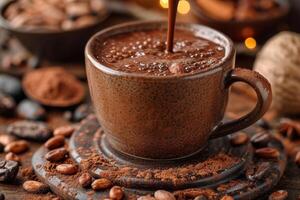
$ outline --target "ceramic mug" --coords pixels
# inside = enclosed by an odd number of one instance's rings
[[[167,76],[163,77],[150,75],[124,72],[115,70],[104,65],[96,59],[96,55],[103,42],[109,37],[122,33],[167,28],[167,22],[135,22],[115,26],[102,31],[93,36],[88,43],[85,50],[87,76],[91,95],[97,117],[105,133],[107,142],[117,151],[134,156],[149,159],[169,159],[185,157],[200,151],[211,138],[221,137],[233,133],[249,126],[262,117],[269,107],[272,95],[270,85],[266,79],[256,72],[250,70],[235,68],[235,51],[232,41],[216,30],[201,25],[178,23],[175,29],[182,29],[193,32],[197,36],[213,41],[225,48],[225,56],[217,65],[195,74],[183,74],[176,76]],[[256,106],[250,113],[236,120],[224,123],[223,119],[229,92],[229,87],[236,82],[244,82],[248,84],[256,91],[258,99]]]

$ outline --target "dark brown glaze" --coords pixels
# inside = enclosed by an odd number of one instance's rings
[[[219,64],[212,68],[207,68],[200,73],[192,74],[181,74],[177,76],[157,76],[123,72],[114,70],[99,63],[92,53],[95,42],[101,42],[115,34],[137,31],[154,30],[165,27],[167,23],[157,22],[139,22],[116,26],[99,33],[91,39],[86,48],[86,67],[90,91],[98,119],[107,135],[107,139],[111,146],[119,151],[140,157],[160,159],[183,157],[194,153],[202,149],[214,130],[219,130],[213,136],[228,134],[247,127],[259,119],[269,106],[271,99],[271,91],[268,82],[259,74],[243,69],[234,70],[235,54],[231,41],[220,33],[204,26],[188,24],[178,24],[177,28],[191,31],[196,35],[217,43],[225,48],[225,55]],[[231,124],[225,126],[226,130],[222,131],[222,128],[215,129],[221,125],[227,103],[229,88],[230,84],[237,81],[243,81],[253,86],[260,98],[258,105],[252,113]]]
[[[167,30],[152,30],[150,31],[144,31],[121,34],[110,37],[103,44],[102,42],[95,44],[93,51],[94,56],[104,65],[116,70],[128,72],[162,76],[183,74],[184,73],[197,73],[209,68],[216,66],[221,61],[225,54],[225,50],[222,46],[203,38],[197,37],[190,31],[176,30],[173,53],[166,52],[166,39]]]

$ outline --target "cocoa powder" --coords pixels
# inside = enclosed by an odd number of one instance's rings
[[[66,107],[78,104],[82,101],[85,95],[85,90],[81,83],[71,74],[62,68],[60,67],[49,67],[47,68],[37,69],[26,74],[22,82],[25,93],[30,97],[35,100],[45,105],[57,107]]]

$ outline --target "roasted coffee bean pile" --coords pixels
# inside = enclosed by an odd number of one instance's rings
[[[55,31],[60,30],[70,30],[92,25],[98,22],[107,11],[107,9],[103,0],[75,0],[71,1],[67,0],[19,0],[10,4],[4,12],[4,16],[12,27],[25,29],[30,30],[34,29]]]

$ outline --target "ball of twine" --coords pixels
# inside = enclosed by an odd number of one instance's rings
[[[260,73],[267,78],[272,86],[273,96],[273,107],[277,110],[282,114],[290,114],[292,115],[300,113],[300,34],[295,33],[291,32],[281,32],[269,40],[264,46],[258,56],[255,62],[254,69]]]

